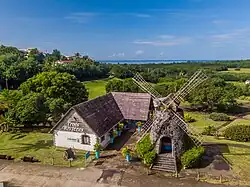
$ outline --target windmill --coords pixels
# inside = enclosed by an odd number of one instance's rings
[[[179,157],[183,150],[183,142],[179,141],[184,138],[184,134],[188,135],[192,140],[196,146],[201,145],[202,141],[202,137],[197,131],[194,127],[190,126],[184,121],[183,116],[183,111],[179,107],[180,102],[184,100],[184,98],[200,84],[208,78],[201,69],[193,74],[189,80],[175,93],[170,94],[166,97],[162,97],[153,87],[150,83],[146,82],[142,76],[138,72],[133,78],[134,82],[144,91],[148,93],[152,96],[155,108],[155,112],[154,119],[151,119],[143,125],[143,132],[138,142],[150,131],[150,138],[153,145],[155,145],[156,151],[158,153],[160,153],[160,148],[161,144],[160,138],[166,136],[170,137],[172,146],[172,157]]]

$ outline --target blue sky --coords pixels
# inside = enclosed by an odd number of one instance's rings
[[[242,59],[250,58],[250,13],[249,9],[250,5],[250,0],[135,0],[1,0],[0,11],[0,43],[7,45],[13,45],[21,48],[36,47],[42,50],[46,50],[50,51],[55,48],[67,55],[77,52],[83,54],[87,54],[95,59],[108,59],[112,60],[119,59]]]

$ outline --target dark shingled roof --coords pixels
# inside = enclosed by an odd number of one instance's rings
[[[73,107],[76,111],[85,121],[92,129],[98,136],[101,136],[111,129],[111,128],[121,120],[123,119],[123,116],[112,94],[110,93],[103,96],[99,97],[98,97],[89,101],[78,104]]]
[[[151,96],[146,93],[137,93],[113,92],[99,97],[73,106],[70,110],[74,109],[83,119],[96,134],[100,137],[110,130],[116,124],[124,119],[132,120],[136,120],[147,121],[151,102]],[[61,123],[62,119],[50,130],[52,131]],[[68,111],[63,118],[69,115]]]
[[[111,93],[113,94],[115,100],[119,107],[119,108],[123,115],[124,119],[135,120],[141,120],[146,121],[148,118],[149,109],[151,100],[151,96],[149,94],[145,93],[137,93],[119,92],[115,92]]]

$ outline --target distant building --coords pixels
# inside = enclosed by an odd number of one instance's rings
[[[56,64],[65,64],[73,62],[73,60],[59,60],[54,63]]]
[[[134,129],[136,121],[146,122],[149,118],[151,109],[153,109],[153,102],[150,94],[144,93],[134,93],[116,92],[112,92],[100,97],[81,103],[70,108],[67,112],[52,129],[51,131],[54,135],[54,145],[61,147],[80,149],[89,151],[93,151],[95,143],[96,143],[98,139],[100,143],[104,148],[110,143],[111,139],[110,135],[120,122],[124,122],[129,127]]]

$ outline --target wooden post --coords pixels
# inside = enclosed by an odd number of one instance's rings
[[[222,175],[220,175],[220,183],[222,183]]]
[[[71,159],[69,159],[69,167],[71,167]]]
[[[200,174],[198,170],[197,177],[197,181],[201,180],[200,179]]]

